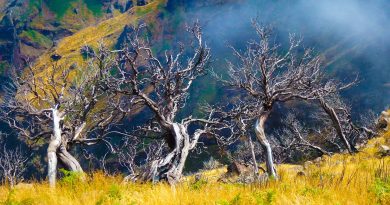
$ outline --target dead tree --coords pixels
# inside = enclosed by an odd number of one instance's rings
[[[294,151],[300,152],[300,154],[306,156],[313,151],[321,155],[330,155],[333,153],[325,148],[327,144],[334,144],[334,138],[329,139],[325,133],[320,133],[316,132],[316,127],[311,128],[307,125],[299,121],[294,114],[290,113],[282,121],[284,128],[278,131],[274,135],[275,147],[282,149],[278,155],[283,155],[285,159],[289,159],[294,158],[291,156]]]
[[[26,170],[29,157],[25,155],[22,151],[20,147],[14,148],[16,149],[8,149],[5,143],[1,145],[0,152],[0,177],[5,180],[3,181],[9,184],[12,188],[13,187],[18,183],[22,181],[23,181],[23,176]],[[3,135],[2,132],[1,135]]]
[[[142,138],[135,136],[129,136],[125,137],[120,147],[117,148],[117,154],[120,164],[126,169],[128,174],[125,178],[125,181],[143,181],[148,180],[147,177],[148,171],[154,162],[161,159],[166,148],[166,146],[163,140],[146,138]]]
[[[317,93],[317,97],[320,107],[323,112],[323,115],[319,115],[317,116],[327,124],[326,128],[332,131],[331,132],[329,137],[334,139],[333,144],[337,145],[340,151],[345,150],[338,144],[342,144],[349,153],[353,153],[358,151],[356,147],[357,143],[363,143],[376,134],[373,128],[370,124],[364,125],[357,125],[352,119],[350,106],[343,102],[338,94],[339,91],[347,87],[345,86],[334,86],[333,90],[336,90],[330,94]],[[376,120],[371,119],[372,123]]]
[[[178,52],[175,54],[171,51],[166,51],[164,57],[158,57],[154,55],[151,48],[146,41],[139,38],[139,29],[135,29],[134,33],[129,36],[130,40],[127,46],[118,52],[117,67],[119,89],[118,92],[124,96],[128,96],[128,103],[141,102],[153,115],[149,124],[138,128],[148,133],[152,132],[164,138],[164,140],[169,149],[159,160],[154,160],[151,164],[146,178],[153,181],[160,180],[167,180],[170,184],[174,184],[180,180],[189,152],[197,146],[198,141],[201,136],[212,133],[213,127],[220,123],[211,110],[205,117],[197,118],[190,116],[179,118],[178,114],[186,105],[190,89],[194,81],[207,73],[206,67],[210,57],[210,50],[203,41],[202,37],[201,28],[196,22],[194,26],[187,29],[194,41],[186,44],[179,44]],[[192,125],[196,130],[192,133],[189,128]]]
[[[91,62],[87,68],[87,72],[83,72],[74,68],[64,68],[60,66],[55,62],[51,65],[44,68],[35,68],[29,64],[24,73],[18,73],[14,72],[10,84],[3,87],[6,93],[5,99],[1,105],[1,119],[17,132],[20,137],[26,140],[34,142],[44,139],[49,139],[47,151],[48,165],[48,178],[51,186],[55,186],[57,163],[58,159],[68,170],[79,172],[84,172],[77,159],[68,152],[72,145],[77,144],[84,144],[88,145],[93,144],[99,141],[108,142],[100,137],[102,132],[103,134],[116,119],[121,119],[124,115],[116,112],[117,103],[109,103],[102,109],[97,106],[98,104],[103,105],[106,99],[113,99],[109,102],[115,102],[116,97],[106,88],[110,86],[109,77],[110,59],[106,54],[104,59],[97,56],[95,60]],[[75,78],[70,79],[70,75],[79,76]]]
[[[316,95],[319,91],[323,92],[323,74],[321,70],[321,57],[315,54],[312,49],[303,48],[301,45],[301,39],[293,35],[289,35],[289,46],[287,50],[283,50],[281,46],[273,42],[271,29],[261,26],[253,21],[253,25],[259,38],[259,41],[250,41],[245,52],[240,52],[232,47],[233,53],[238,58],[238,64],[228,62],[228,69],[229,79],[224,79],[217,76],[224,83],[240,92],[240,99],[245,106],[239,106],[238,112],[241,113],[241,117],[245,118],[253,124],[254,131],[258,140],[263,147],[266,158],[266,164],[268,176],[277,177],[276,169],[275,169],[271,145],[265,133],[265,124],[276,103],[284,103],[295,100],[311,100],[316,99]]]

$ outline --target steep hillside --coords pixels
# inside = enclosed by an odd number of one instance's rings
[[[53,60],[52,58],[53,54],[61,57],[57,62],[63,66],[70,66],[75,63],[79,64],[80,67],[84,62],[80,51],[83,46],[97,47],[98,43],[102,42],[108,46],[112,46],[116,44],[120,35],[125,29],[127,25],[135,24],[141,20],[149,22],[156,18],[159,6],[163,6],[165,2],[164,0],[157,0],[147,5],[140,7],[135,7],[124,13],[101,22],[95,26],[91,26],[83,29],[68,37],[63,38],[56,47],[40,56],[36,61],[35,66],[43,69]]]
[[[372,140],[356,155],[337,154],[330,157],[326,156],[300,165],[282,164],[277,167],[280,174],[280,181],[270,181],[257,184],[225,183],[220,181],[226,171],[226,167],[201,172],[195,176],[189,176],[181,183],[174,188],[164,183],[154,184],[123,183],[123,176],[106,176],[101,173],[95,173],[85,182],[80,182],[76,175],[70,175],[62,179],[56,190],[50,190],[48,185],[44,183],[20,184],[12,190],[4,186],[0,187],[0,203],[9,204],[38,204],[42,205],[65,204],[69,205],[76,204],[92,205],[101,204],[173,204],[213,204],[222,205],[257,204],[261,205],[268,204],[310,204],[314,205],[325,204],[349,204],[353,205],[390,204],[390,150],[385,151],[386,146],[390,146],[390,123],[388,128],[380,133],[379,137]]]

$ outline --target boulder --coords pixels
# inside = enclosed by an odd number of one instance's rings
[[[304,162],[304,166],[303,164],[304,169],[307,169],[314,164],[312,161],[308,161]]]
[[[317,157],[317,158],[312,161],[317,165],[320,165],[323,160],[322,157]]]
[[[51,59],[55,61],[57,61],[61,59],[62,57],[62,56],[57,54],[53,54],[52,56],[51,54]]]
[[[390,147],[386,145],[379,145],[378,151],[378,155],[382,157],[389,156],[390,156]]]
[[[388,129],[390,122],[390,112],[388,111],[383,111],[381,114],[381,115],[378,120],[378,128],[381,129]]]
[[[227,175],[231,176],[238,175],[238,176],[246,173],[250,172],[250,168],[245,165],[239,163],[239,162],[236,161],[234,162],[227,167]]]
[[[298,171],[297,174],[298,177],[305,176],[306,176],[306,173],[303,171]]]

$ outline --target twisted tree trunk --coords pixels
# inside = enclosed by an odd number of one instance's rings
[[[171,166],[167,172],[167,179],[170,184],[174,184],[178,182],[181,178],[185,163],[189,153],[190,149],[190,138],[186,128],[183,125],[175,123],[171,126],[173,127],[172,134],[174,136],[176,144],[176,153],[171,164]]]
[[[255,129],[256,136],[264,150],[264,153],[266,157],[266,168],[267,174],[271,177],[276,178],[278,177],[276,171],[273,160],[272,151],[271,145],[266,137],[264,129],[264,125],[266,120],[268,119],[269,113],[270,112],[265,112],[256,120]]]
[[[259,170],[256,158],[254,145],[252,141],[252,140],[251,136],[248,136],[249,145],[250,147],[252,160],[254,168],[253,170],[254,172],[255,178],[256,176],[256,179],[259,174]]]
[[[61,144],[61,145],[59,148],[57,153],[58,157],[63,165],[64,165],[66,169],[70,171],[83,173],[83,170],[80,164],[77,159],[68,152],[65,144]]]
[[[181,178],[186,161],[189,153],[195,146],[198,140],[199,136],[195,133],[195,137],[191,140],[186,127],[184,125],[177,123],[173,123],[171,126],[171,135],[174,139],[174,147],[169,154],[162,159],[154,161],[152,164],[148,174],[146,178],[148,180],[157,181],[162,180],[166,180],[172,185],[176,184]]]
[[[50,187],[55,187],[57,172],[56,173],[57,165],[57,151],[61,143],[62,137],[61,139],[62,132],[60,127],[61,115],[57,109],[52,109],[53,125],[53,134],[50,141],[47,151],[48,163],[48,178]]]

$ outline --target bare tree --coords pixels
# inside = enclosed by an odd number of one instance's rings
[[[106,55],[97,55],[95,59],[91,60],[86,71],[78,70],[74,67],[64,68],[60,66],[54,61],[51,65],[44,68],[35,68],[30,64],[23,73],[18,73],[14,70],[10,84],[4,87],[6,93],[5,98],[1,106],[1,118],[23,138],[30,141],[37,141],[50,138],[47,150],[48,164],[48,177],[50,185],[54,187],[56,179],[57,157],[68,170],[79,172],[84,172],[77,159],[68,152],[71,146],[75,144],[83,144],[90,145],[99,141],[108,142],[101,137],[109,128],[114,121],[123,119],[124,114],[117,110],[118,103],[114,103],[117,98],[114,93],[109,92],[110,81],[109,72],[111,59]],[[105,99],[110,99],[109,104]],[[105,103],[104,109],[100,108]],[[72,75],[77,76],[76,78],[70,76]]]
[[[163,154],[166,150],[166,146],[163,140],[154,139],[146,138],[142,138],[135,136],[127,136],[123,141],[120,146],[117,150],[117,155],[119,159],[119,163],[127,170],[128,174],[125,178],[125,181],[143,181],[147,180],[149,170],[155,161],[161,160]]]
[[[201,28],[197,23],[187,31],[193,36],[191,43],[183,44],[179,44],[178,52],[175,54],[171,51],[166,51],[164,57],[156,57],[153,53],[147,41],[139,38],[139,29],[135,29],[134,33],[129,36],[129,44],[123,49],[118,52],[117,66],[118,80],[119,87],[118,92],[127,97],[127,103],[132,104],[141,102],[154,115],[149,123],[138,128],[146,133],[153,133],[158,136],[163,138],[169,149],[161,159],[154,160],[151,164],[146,178],[153,181],[160,180],[168,180],[169,183],[174,184],[181,178],[185,163],[187,159],[189,152],[196,147],[199,139],[202,135],[213,134],[215,129],[213,127],[223,124],[211,109],[206,116],[201,118],[195,118],[191,116],[178,118],[178,114],[186,105],[190,89],[196,79],[207,74],[206,67],[210,57],[210,50],[203,41],[202,37]],[[146,134],[140,137],[149,136]],[[193,131],[188,127],[193,127]]]
[[[346,86],[337,86],[339,87],[332,90],[337,90],[330,94],[328,93],[324,95],[322,92],[317,94],[319,104],[323,112],[323,115],[319,115],[317,116],[327,124],[326,129],[332,130],[328,137],[334,139],[332,143],[339,147],[339,150],[341,151],[344,149],[338,145],[342,143],[349,153],[353,153],[358,151],[355,146],[356,146],[357,142],[363,143],[376,134],[371,124],[363,125],[357,125],[352,119],[350,106],[342,101],[340,95],[338,95],[338,91],[346,88]],[[370,119],[371,122],[375,122],[375,120]]]
[[[277,155],[284,155],[284,159],[290,159],[294,157],[290,155],[295,151],[298,151],[302,155],[306,156],[312,152],[309,151],[314,151],[321,155],[331,155],[331,152],[327,150],[325,146],[328,144],[333,144],[333,137],[330,141],[325,133],[319,133],[314,130],[317,128],[311,128],[307,125],[299,121],[293,113],[289,113],[283,121],[282,119],[282,123],[285,127],[274,134],[275,141],[277,141],[275,146],[281,148],[281,153]]]
[[[0,177],[12,187],[13,187],[18,183],[22,181],[23,181],[23,176],[26,170],[27,166],[26,164],[29,158],[29,157],[25,155],[22,151],[20,147],[14,148],[16,149],[11,149],[7,148],[6,144],[4,142],[1,146],[0,153]],[[5,135],[2,132],[1,135]]]
[[[284,51],[280,45],[275,43],[272,38],[272,29],[264,27],[253,21],[253,25],[259,38],[259,41],[250,41],[245,52],[240,52],[232,47],[233,53],[238,58],[238,65],[228,61],[228,70],[229,78],[226,80],[217,76],[223,83],[236,89],[240,92],[240,104],[234,112],[238,113],[242,119],[245,119],[247,125],[253,125],[254,131],[258,140],[263,147],[266,158],[267,175],[277,178],[277,175],[274,163],[271,144],[265,133],[265,124],[276,103],[284,103],[295,100],[312,100],[317,99],[316,93],[326,93],[323,81],[323,74],[321,70],[321,57],[315,54],[312,49],[305,48],[301,45],[302,40],[291,33],[289,37],[289,45],[288,49]],[[245,126],[248,130],[251,126]],[[248,124],[250,122],[255,124]]]

